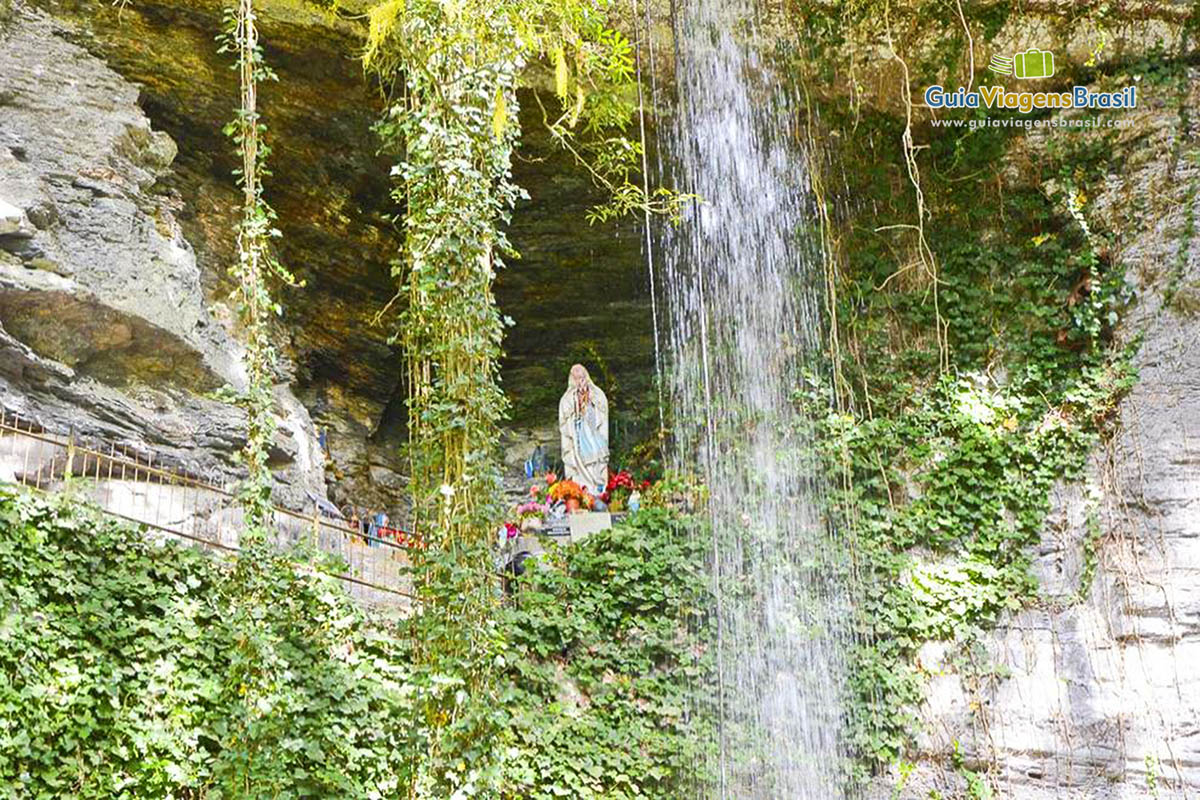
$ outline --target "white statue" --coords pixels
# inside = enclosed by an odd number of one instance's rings
[[[593,493],[602,492],[607,482],[608,440],[608,403],[604,392],[592,382],[587,371],[582,365],[577,364],[571,367],[568,386],[559,403],[559,425],[561,434],[562,454],[566,477]]]

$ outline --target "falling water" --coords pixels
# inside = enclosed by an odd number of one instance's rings
[[[717,733],[710,770],[713,786],[704,796],[724,800],[832,800],[845,795],[841,697],[848,608],[835,563],[843,555],[819,514],[820,484],[805,458],[807,439],[794,396],[804,369],[821,351],[821,260],[814,234],[816,218],[792,90],[764,56],[752,0],[694,0],[681,4],[676,21],[678,110],[665,147],[675,185],[702,198],[678,227],[666,232],[662,281],[669,319],[672,404],[678,463],[701,471],[709,488],[712,531],[711,577],[716,601]]]

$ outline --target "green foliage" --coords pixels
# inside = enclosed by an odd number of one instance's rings
[[[1042,143],[1002,127],[956,131],[918,127],[928,243],[937,258],[938,304],[932,302],[931,278],[904,269],[913,249],[909,227],[918,210],[904,185],[903,116],[875,107],[817,98],[813,113],[842,135],[828,138],[848,199],[835,232],[834,250],[842,254],[831,302],[846,356],[840,364],[837,397],[815,376],[802,394],[833,490],[827,496],[831,513],[848,535],[861,585],[857,643],[850,657],[848,722],[863,773],[893,764],[910,752],[925,675],[917,654],[926,642],[940,641],[959,654],[964,685],[977,678],[980,635],[1007,612],[1039,600],[1029,569],[1029,552],[1039,540],[1053,483],[1080,478],[1087,455],[1107,428],[1117,402],[1132,384],[1131,351],[1113,351],[1113,329],[1130,295],[1121,265],[1110,261],[1117,232],[1092,230],[1086,200],[1112,167],[1113,142],[1106,132],[1059,131]],[[930,57],[916,71],[946,83],[956,68]],[[940,357],[935,332],[941,323],[949,348],[946,370]],[[987,796],[988,784],[980,777],[970,796]],[[1084,543],[1094,570],[1095,537]],[[917,39],[930,31],[911,27]]]
[[[709,722],[695,707],[711,663],[706,650],[690,631],[700,629],[707,613],[702,538],[689,531],[666,510],[639,511],[628,526],[595,534],[573,549],[556,551],[521,579],[516,604],[505,615],[510,641],[512,736],[503,797],[545,800],[556,798],[679,798],[701,777],[693,772],[703,742],[712,740],[700,729]]]
[[[0,799],[316,798],[447,797],[424,783],[429,759],[456,772],[457,797],[526,798],[675,798],[685,793],[696,727],[704,722],[688,704],[688,684],[701,679],[708,657],[690,631],[704,613],[698,546],[680,521],[663,512],[642,512],[631,524],[560,552],[522,579],[517,604],[494,615],[493,641],[465,654],[459,670],[437,671],[415,651],[462,641],[434,624],[454,624],[449,617],[418,614],[389,627],[363,616],[332,579],[305,573],[284,557],[270,557],[249,576],[194,549],[146,540],[145,534],[57,501],[0,493]],[[484,697],[469,682],[482,666],[492,673],[495,694]],[[503,640],[512,643],[500,654],[490,648]],[[448,746],[457,759],[432,749]],[[485,666],[469,662],[488,654]]]
[[[853,652],[851,721],[855,746],[878,762],[889,763],[902,755],[912,727],[911,709],[920,697],[920,680],[912,664],[918,648],[927,640],[967,641],[977,629],[993,625],[1004,610],[1014,610],[1035,595],[1035,585],[1027,570],[1027,548],[1038,540],[1052,482],[1078,473],[1094,435],[1027,402],[1023,387],[996,388],[976,381],[946,379],[922,394],[903,414],[864,420],[829,411],[819,425],[828,470],[840,480],[829,501],[854,533],[855,555],[864,585],[860,607],[859,644]],[[811,399],[815,409],[827,402],[818,394]]]
[[[964,780],[966,784],[966,792],[965,797],[969,800],[992,800],[995,796],[990,784],[984,776],[966,766],[962,753],[960,743],[955,740],[951,763],[955,770]]]
[[[497,584],[483,567],[490,560],[486,547],[472,550],[460,545],[453,551],[433,551],[422,556],[416,571],[419,612],[403,622],[397,634],[405,641],[415,705],[414,732],[415,745],[409,756],[411,780],[404,788],[405,795],[414,798],[496,798],[505,754],[507,712],[504,707],[503,671],[506,661],[506,631],[497,618],[500,601]]]
[[[1146,772],[1146,785],[1151,797],[1157,800],[1160,796],[1158,784],[1160,769],[1160,765],[1157,756],[1151,754],[1147,754],[1144,759],[1144,763]]]
[[[982,377],[943,380],[919,391],[898,410],[876,402],[872,419],[826,411],[817,426],[828,469],[838,488],[829,495],[832,509],[853,533],[855,555],[864,584],[859,628],[862,641],[853,654],[851,720],[855,745],[874,763],[890,763],[904,753],[914,723],[910,712],[920,697],[920,680],[914,661],[918,648],[928,640],[969,641],[976,631],[992,626],[1004,610],[1015,610],[1036,597],[1036,584],[1028,572],[1028,549],[1039,540],[1053,482],[1080,477],[1084,461],[1117,400],[1133,383],[1126,359],[1113,362],[1063,373],[1061,368],[1033,363],[1022,378],[1001,386]],[[830,405],[819,391],[809,399],[816,414]],[[1049,406],[1046,397],[1053,387],[1059,404]]]
[[[404,781],[411,747],[409,730],[395,721],[411,718],[411,695],[396,643],[372,628],[331,579],[303,575],[282,556],[264,562],[253,626],[227,609],[246,592],[226,566],[188,547],[149,541],[132,529],[58,503],[6,493],[0,496],[0,798],[205,798],[366,797],[385,795]],[[245,661],[248,637],[257,638],[253,652],[270,652],[270,663]]]
[[[1098,492],[1089,497],[1089,502],[1086,521],[1086,534],[1083,541],[1083,561],[1074,600],[1078,603],[1084,602],[1090,593],[1099,563],[1099,555],[1098,551],[1102,537],[1097,504]]]

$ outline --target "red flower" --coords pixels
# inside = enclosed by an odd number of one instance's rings
[[[617,489],[625,489],[632,490],[635,486],[634,480],[627,470],[622,470],[612,475],[611,475],[605,488],[610,492]]]
[[[556,474],[552,472],[548,472],[545,477],[545,481],[547,485],[552,485],[558,481]]]

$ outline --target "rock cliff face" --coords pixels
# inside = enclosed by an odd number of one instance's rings
[[[236,164],[221,129],[236,105],[234,76],[214,43],[221,19],[221,3],[150,0],[117,7],[85,0],[23,0],[3,33],[0,121],[7,167],[0,178],[6,269],[10,290],[0,301],[0,319],[25,376],[9,380],[10,404],[52,423],[149,445],[181,448],[179,454],[231,475],[228,459],[240,444],[237,411],[204,398],[203,391],[239,380],[238,338],[226,306],[236,194],[230,173]],[[394,509],[402,487],[403,395],[399,355],[388,343],[392,322],[372,323],[396,292],[389,265],[399,246],[388,177],[389,164],[371,130],[380,102],[356,60],[361,31],[284,0],[262,2],[263,43],[281,81],[263,88],[262,100],[274,150],[267,193],[280,216],[280,259],[309,284],[305,290],[279,292],[284,311],[278,335],[287,358],[279,392],[290,435],[279,440],[277,465],[290,486],[312,488],[338,502]],[[505,443],[518,463],[532,446],[529,429],[552,424],[569,364],[581,360],[602,378],[617,407],[633,405],[647,389],[654,356],[637,225],[586,226],[583,213],[601,194],[541,130],[540,115],[528,94],[521,114],[527,134],[515,176],[533,195],[515,214],[509,236],[523,256],[501,273],[496,292],[503,311],[517,321],[507,340],[503,378],[516,418]],[[314,445],[317,427],[327,429],[332,458],[326,465]],[[34,373],[55,388],[30,389]],[[93,398],[115,410],[92,413]],[[48,308],[63,317],[50,326]]]
[[[261,101],[273,151],[267,197],[276,209],[284,236],[277,242],[279,259],[308,284],[305,290],[276,290],[284,311],[276,337],[288,361],[286,380],[318,426],[328,429],[333,456],[328,475],[335,502],[389,507],[399,483],[396,441],[385,418],[397,389],[400,361],[387,343],[389,328],[370,324],[372,317],[394,294],[388,263],[399,241],[387,216],[394,210],[388,195],[388,166],[370,132],[378,104],[353,57],[357,45],[353,29],[328,22],[321,14],[303,11],[303,3],[263,2],[261,26],[266,53],[281,80],[263,87]],[[204,298],[213,305],[224,305],[231,289],[225,270],[235,254],[233,234],[239,199],[230,173],[236,166],[232,146],[221,130],[237,106],[235,75],[214,41],[221,27],[221,2],[138,2],[116,10],[87,0],[30,3],[62,24],[62,35],[138,88],[136,101],[150,121],[178,143],[179,154],[158,185],[180,199],[176,215],[180,232],[193,248]]]
[[[1091,200],[1089,209],[1121,236],[1118,250],[1137,298],[1120,324],[1124,343],[1140,342],[1134,362],[1141,379],[1119,408],[1117,434],[1092,460],[1086,484],[1059,487],[1036,563],[1044,601],[1009,618],[990,637],[972,675],[955,666],[944,647],[926,646],[921,659],[929,679],[918,761],[908,777],[892,774],[869,794],[879,798],[979,797],[969,793],[966,769],[992,775],[997,796],[1027,800],[1111,800],[1200,797],[1200,510],[1200,248],[1195,225],[1200,174],[1200,73],[1190,72],[1190,93],[1177,105],[1164,103],[1148,90],[1131,128],[1121,133],[1104,194]]]
[[[243,418],[238,410],[206,396],[214,389],[245,384],[236,339],[208,307],[196,258],[176,219],[182,201],[156,186],[175,158],[176,146],[167,134],[155,130],[136,103],[139,90],[62,36],[63,31],[43,16],[20,8],[4,29],[0,60],[0,397],[6,407],[53,428],[130,445],[136,450],[153,451],[182,467],[227,482],[237,475],[230,460],[242,443]],[[282,426],[274,455],[281,501],[296,505],[307,491],[321,491],[322,467],[309,414],[281,381],[278,395]]]

